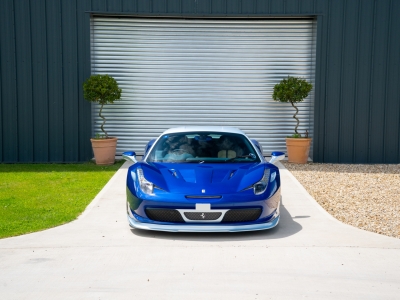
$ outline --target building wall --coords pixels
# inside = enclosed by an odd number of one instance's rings
[[[90,48],[89,32],[90,16],[84,12],[91,8],[87,4],[91,1],[59,1],[47,0],[16,1],[6,0],[0,2],[0,51],[1,55],[0,66],[1,70],[0,89],[1,100],[0,145],[0,162],[69,162],[89,160],[92,156],[89,138],[91,133],[90,104],[83,100],[82,83],[86,77],[90,75]]]
[[[400,163],[400,40],[397,35],[400,30],[400,1],[393,0],[224,0],[59,0],[2,0],[0,4],[0,162],[63,162],[86,161],[92,157],[90,142],[91,126],[90,104],[83,99],[82,83],[90,74],[90,14],[187,17],[295,17],[304,16],[317,18],[317,55],[315,97],[314,162],[355,163]]]

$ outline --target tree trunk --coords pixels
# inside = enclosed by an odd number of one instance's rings
[[[299,125],[299,119],[295,116],[297,115],[299,110],[298,109],[294,104],[292,101],[290,101],[291,105],[296,109],[296,112],[293,116],[294,120],[295,118],[297,122],[295,129],[295,133],[299,135],[301,138],[301,134],[298,133],[297,129]]]
[[[108,138],[108,134],[104,129],[104,127],[103,127],[106,122],[105,116],[104,118],[101,113],[102,113],[103,105],[102,103],[99,113],[99,117],[102,118],[103,122],[101,125],[101,129],[104,134],[105,134],[105,138],[107,139]]]

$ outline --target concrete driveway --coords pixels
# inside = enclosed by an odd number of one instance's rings
[[[281,222],[277,227],[269,231],[238,233],[199,234],[183,233],[164,233],[129,229],[125,214],[125,176],[129,163],[125,163],[78,220],[63,226],[32,234],[0,240],[0,299],[242,299],[400,299],[400,240],[360,230],[341,223],[324,211],[308,194],[292,175],[281,164],[282,192]]]

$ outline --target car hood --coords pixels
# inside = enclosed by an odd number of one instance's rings
[[[135,167],[141,167],[146,179],[162,189],[166,191],[176,193],[188,195],[217,195],[238,192],[250,186],[258,181],[262,178],[266,164],[262,163],[246,163],[214,164],[195,164],[159,163],[138,163]]]

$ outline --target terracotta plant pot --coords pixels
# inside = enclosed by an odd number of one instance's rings
[[[288,157],[288,161],[294,163],[298,163],[303,164],[307,163],[309,155],[309,152],[312,138],[286,138],[286,142]]]
[[[92,146],[96,163],[98,165],[111,165],[115,163],[115,156],[116,152],[117,138],[111,137],[112,138],[104,139],[91,139]]]

